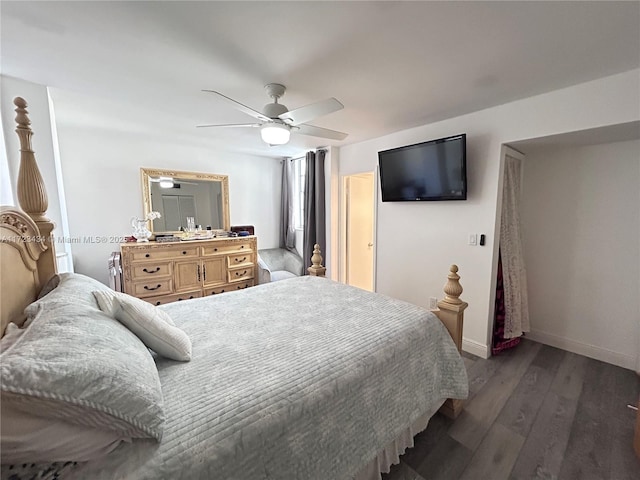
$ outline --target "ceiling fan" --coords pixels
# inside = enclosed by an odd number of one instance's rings
[[[270,145],[283,145],[289,142],[291,131],[306,135],[344,141],[348,134],[307,124],[306,122],[311,121],[321,116],[343,109],[344,107],[336,98],[330,98],[289,111],[285,105],[278,103],[279,98],[286,92],[286,86],[272,82],[264,87],[268,96],[274,101],[264,106],[262,113],[244,105],[216,91],[208,90],[202,91],[215,94],[239,110],[257,119],[260,123],[198,125],[197,127],[245,127],[260,128],[262,139]]]

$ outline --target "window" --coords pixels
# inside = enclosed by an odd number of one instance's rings
[[[295,216],[294,220],[296,229],[303,229],[304,225],[304,213],[305,193],[306,171],[306,161],[304,157],[292,159],[294,166],[294,202]]]

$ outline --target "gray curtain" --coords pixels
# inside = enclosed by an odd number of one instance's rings
[[[325,221],[325,186],[324,163],[326,152],[322,150],[315,152],[308,152],[306,155],[306,172],[304,220],[304,247],[303,251],[304,269],[304,274],[307,274],[307,269],[311,264],[311,257],[313,253],[314,244],[319,244],[323,258],[326,258]]]
[[[284,158],[283,163],[281,197],[281,216],[280,247],[290,250],[295,250],[295,236],[294,213],[294,194],[293,175],[292,160]]]

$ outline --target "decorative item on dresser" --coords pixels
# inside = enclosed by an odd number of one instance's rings
[[[248,236],[235,238],[218,238],[176,243],[166,243],[150,242],[145,244],[129,243],[120,245],[123,270],[124,292],[157,305],[188,299],[218,294],[254,286],[257,278],[257,236]]]

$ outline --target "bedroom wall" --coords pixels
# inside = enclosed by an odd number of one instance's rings
[[[561,348],[631,369],[635,368],[640,324],[640,209],[640,140],[570,148],[544,148],[527,151],[524,168],[521,212],[531,318],[530,338]]]
[[[213,151],[209,149],[171,142],[169,133],[153,138],[142,139],[137,136],[105,130],[87,129],[83,131],[60,124],[59,129],[63,174],[67,185],[67,199],[71,235],[78,238],[108,237],[108,244],[82,242],[73,245],[76,271],[107,283],[107,259],[111,251],[118,250],[118,244],[110,242],[111,238],[131,234],[130,217],[142,215],[142,196],[140,182],[140,167],[149,167],[224,174],[229,176],[230,217],[232,224],[251,224],[255,226],[259,248],[278,247],[280,164],[278,160],[261,157],[242,156]],[[101,149],[94,149],[92,145],[101,145]]]
[[[500,228],[497,218],[501,205],[501,167],[500,154],[502,143],[640,120],[640,70],[623,73],[466,115],[411,129],[341,148],[339,176],[376,169],[378,151],[460,133],[467,133],[467,150],[469,194],[466,202],[381,203],[378,191],[377,236],[377,291],[426,307],[431,296],[442,298],[442,288],[449,265],[454,262],[459,265],[464,289],[463,298],[471,305],[465,315],[463,349],[487,357],[492,322],[497,246],[494,233]],[[466,245],[470,233],[485,233],[487,242],[485,247]]]

